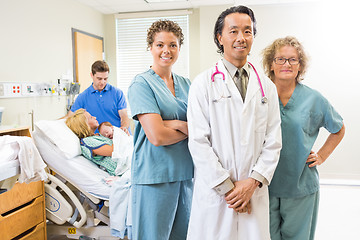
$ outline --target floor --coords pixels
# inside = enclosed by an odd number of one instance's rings
[[[320,189],[320,201],[319,214],[315,240],[336,240],[340,239],[349,240],[355,240],[360,239],[360,183],[350,184],[334,183],[330,181],[322,181]],[[56,237],[47,239],[51,240],[66,240],[66,237]]]

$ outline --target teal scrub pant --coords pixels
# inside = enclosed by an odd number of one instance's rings
[[[298,198],[282,198],[274,197],[270,196],[270,232],[272,240],[313,240],[315,233],[317,219],[319,200],[319,191],[315,193],[304,197]]]
[[[191,180],[177,182],[156,184],[136,184],[132,185],[132,232],[133,240],[186,240],[188,225],[190,215],[193,187],[193,182]]]

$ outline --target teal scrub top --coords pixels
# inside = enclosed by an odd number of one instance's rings
[[[189,180],[193,177],[193,162],[188,147],[188,139],[179,142],[171,145],[157,147],[150,143],[137,117],[138,114],[155,113],[160,115],[163,120],[178,120],[187,121],[187,104],[190,81],[185,78],[172,73],[174,81],[175,98],[167,87],[164,81],[151,69],[135,76],[128,90],[128,98],[131,110],[132,116],[135,121],[134,142],[134,151],[132,161],[132,183],[137,184],[153,184],[169,182]]]
[[[282,148],[278,165],[275,172],[269,188],[269,194],[274,197],[291,198],[302,197],[317,192],[319,189],[318,173],[316,167],[308,167],[309,163],[305,163],[311,151],[320,129],[322,126],[331,133],[336,133],[342,128],[343,124],[342,118],[325,98],[318,92],[302,84],[298,83],[290,99],[284,108],[280,100],[279,101],[280,106],[282,137]]]
[[[100,135],[100,136],[96,135],[92,136],[81,139],[80,145],[82,153],[83,156],[88,159],[100,166],[100,167],[104,169],[111,175],[116,175],[115,172],[117,165],[117,161],[110,156],[93,155],[93,154],[92,150],[97,149],[104,145],[108,145],[112,146],[113,143],[111,139],[105,137]]]

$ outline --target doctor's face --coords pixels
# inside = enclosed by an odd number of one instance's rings
[[[299,60],[299,56],[298,52],[295,47],[286,45],[288,46],[279,47],[281,48],[275,52],[274,58],[287,59],[284,64],[278,64],[273,61],[271,67],[271,71],[275,72],[274,73],[274,81],[291,81],[296,82],[296,78],[299,73],[300,69],[301,68],[300,63],[296,64],[290,64],[289,61],[293,62],[294,61]]]
[[[224,50],[224,58],[230,62],[234,65],[239,68],[243,66],[247,62],[247,57],[250,52],[253,41],[253,25],[250,16],[246,14],[242,13],[231,13],[225,17],[223,30],[221,35],[218,35],[218,39],[219,43],[223,46]]]
[[[107,83],[109,72],[97,72],[94,74],[91,73],[91,76],[93,80],[93,86],[95,90],[102,91],[105,87]]]
[[[177,60],[179,55],[180,49],[179,40],[175,35],[174,33],[165,31],[157,32],[154,36],[154,40],[152,45],[150,48],[151,53],[153,57],[153,67],[157,68],[158,67],[171,67]]]

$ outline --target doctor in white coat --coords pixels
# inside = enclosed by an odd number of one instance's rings
[[[187,117],[188,117],[189,147],[195,166],[193,200],[188,232],[188,240],[197,240],[201,239],[212,240],[265,240],[270,239],[269,230],[269,209],[268,190],[267,186],[270,182],[278,162],[281,145],[281,135],[279,105],[275,86],[266,76],[257,77],[257,72],[247,60],[256,32],[256,21],[252,10],[244,6],[236,6],[226,10],[219,16],[214,29],[214,40],[224,57],[214,66],[197,76],[190,88]],[[243,85],[236,82],[240,79],[244,79]],[[244,84],[248,88],[245,94],[243,89]],[[240,76],[235,72],[240,71]]]

